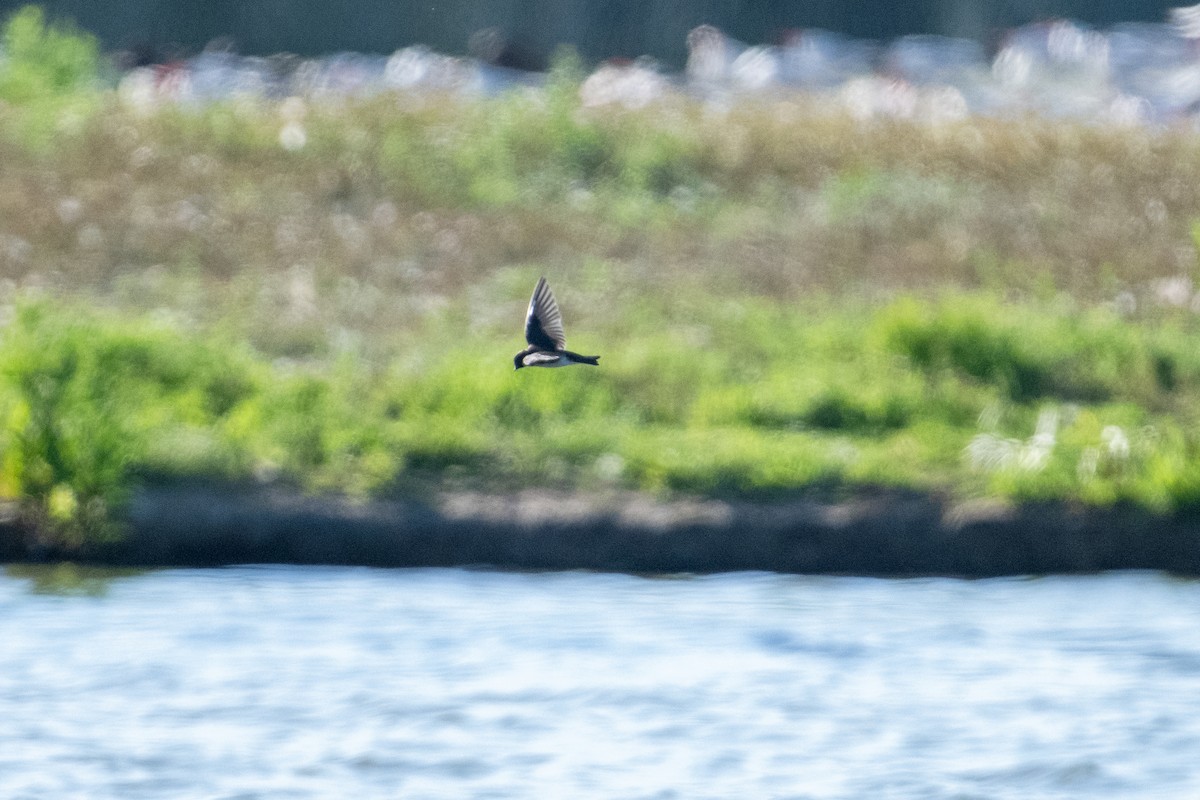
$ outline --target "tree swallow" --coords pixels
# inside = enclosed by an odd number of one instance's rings
[[[598,365],[599,356],[583,356],[566,349],[562,320],[556,301],[547,281],[543,276],[538,281],[530,301],[525,322],[525,338],[529,346],[514,356],[514,368],[531,367],[561,367],[576,364]]]

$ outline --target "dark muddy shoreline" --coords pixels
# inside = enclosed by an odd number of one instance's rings
[[[758,570],[809,574],[990,576],[1150,569],[1200,576],[1200,518],[1157,516],[1135,508],[1081,509],[1053,503],[1010,507],[995,503],[951,505],[931,496],[886,491],[837,501],[807,498],[772,502],[701,500],[661,501],[634,494],[586,495],[532,491],[509,495],[448,493],[435,502],[387,501],[356,503],[341,498],[313,497],[275,488],[178,486],[144,489],[134,498],[129,515],[129,534],[122,542],[69,553],[29,544],[36,539],[11,516],[0,522],[0,561],[63,560],[141,567],[214,566],[242,563],[361,565],[386,567],[483,566],[512,569],[587,570],[658,573]]]

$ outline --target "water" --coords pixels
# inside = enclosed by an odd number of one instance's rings
[[[0,796],[7,798],[976,798],[1184,798],[1200,794],[1200,583],[1138,573],[1030,580],[883,580],[747,574],[671,579],[595,574],[513,574],[477,571],[257,568],[108,575],[51,567],[0,572]]]

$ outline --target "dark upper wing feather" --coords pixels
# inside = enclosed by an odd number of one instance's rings
[[[530,301],[526,319],[525,330],[526,341],[530,344],[548,350],[564,349],[566,345],[561,316],[555,298],[543,276],[536,286]]]

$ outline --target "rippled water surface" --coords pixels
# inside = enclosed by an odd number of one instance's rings
[[[746,574],[669,580],[598,574],[513,574],[479,571],[253,568],[112,575],[63,568],[10,568],[0,575],[0,796],[7,798],[1077,798],[1198,797],[1200,786],[1200,584],[1151,574],[985,581],[822,578]]]

